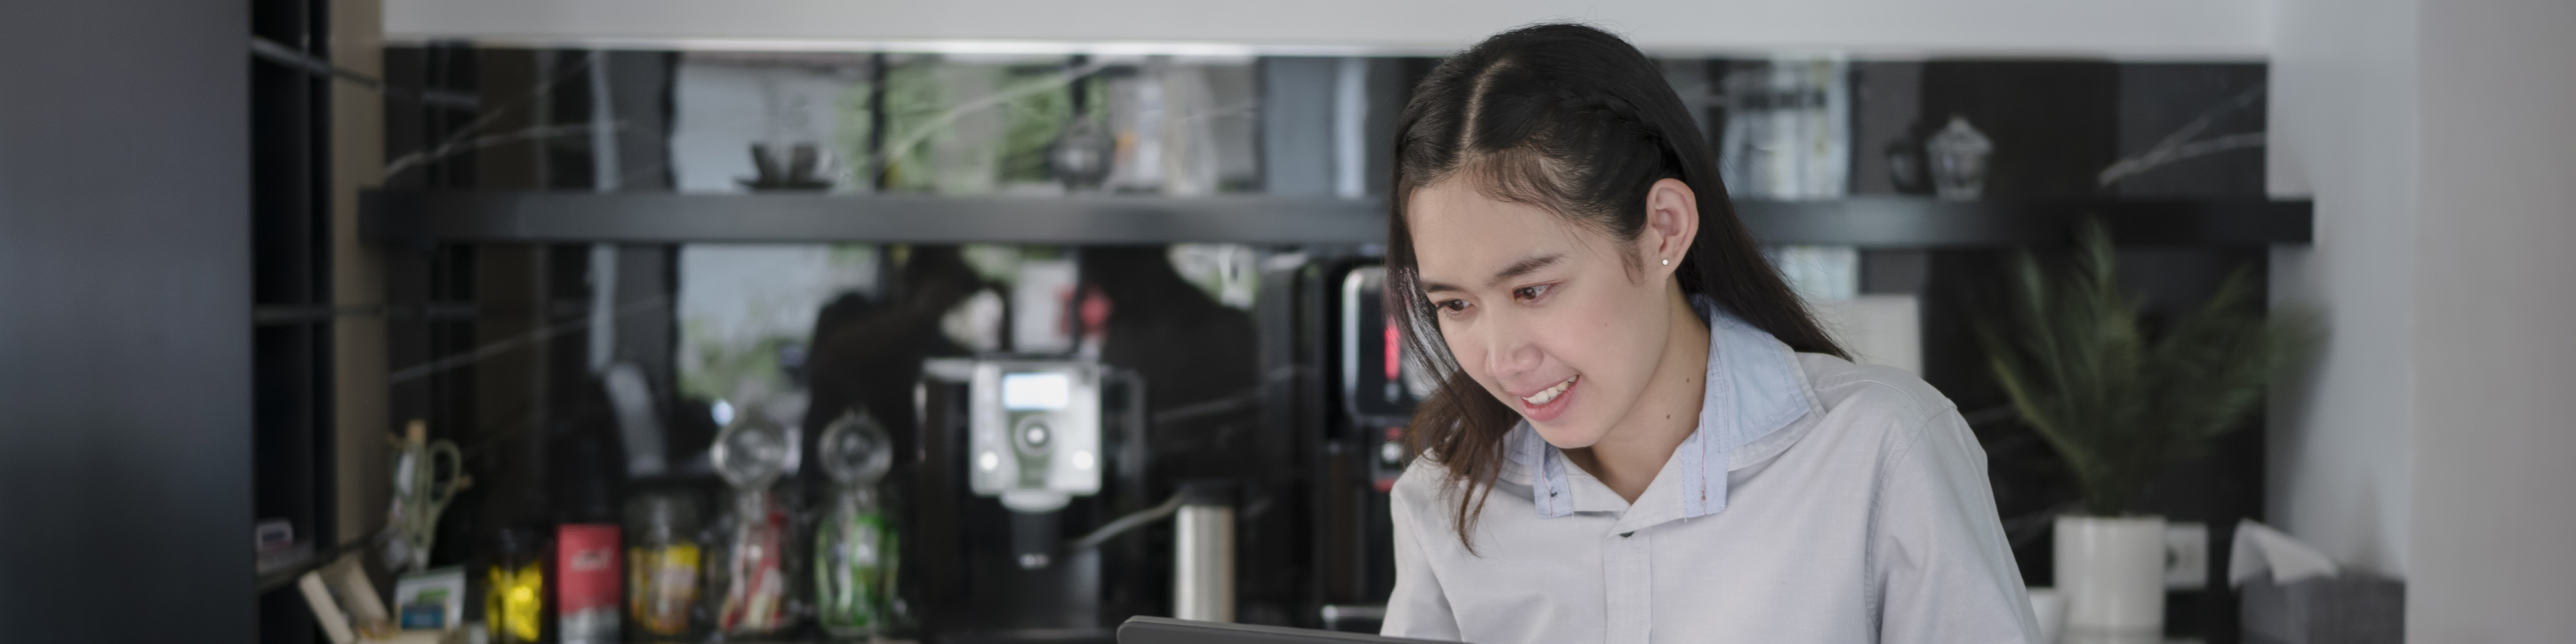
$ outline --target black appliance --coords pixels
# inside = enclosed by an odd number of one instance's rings
[[[1417,402],[1429,393],[1433,382],[1418,359],[1409,358],[1384,298],[1386,268],[1372,257],[1319,262],[1303,275],[1309,280],[1305,305],[1315,310],[1311,362],[1324,376],[1319,434],[1321,454],[1315,469],[1316,562],[1319,590],[1316,618],[1324,628],[1375,633],[1394,582],[1388,493],[1412,456],[1404,449],[1403,434]]]

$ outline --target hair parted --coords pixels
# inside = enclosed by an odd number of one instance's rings
[[[1445,60],[1421,81],[1401,114],[1396,139],[1385,295],[1408,348],[1438,375],[1439,386],[1418,408],[1405,437],[1410,450],[1443,467],[1456,504],[1453,517],[1456,534],[1472,550],[1472,529],[1506,457],[1504,442],[1519,416],[1463,372],[1438,333],[1437,319],[1421,289],[1405,205],[1414,191],[1446,181],[1465,178],[1490,198],[1544,209],[1615,240],[1635,240],[1646,226],[1646,198],[1652,185],[1665,178],[1681,180],[1698,196],[1700,231],[1675,275],[1684,294],[1708,296],[1735,317],[1776,337],[1796,351],[1845,356],[1788,287],[1735,216],[1706,140],[1656,64],[1618,36],[1581,24],[1538,24],[1503,32]]]

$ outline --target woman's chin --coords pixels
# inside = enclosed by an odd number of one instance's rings
[[[1533,429],[1551,445],[1563,450],[1588,448],[1598,442],[1604,432],[1588,428],[1580,427],[1568,422],[1558,422],[1548,424],[1532,423]]]

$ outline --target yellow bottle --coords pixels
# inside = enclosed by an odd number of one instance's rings
[[[540,641],[542,633],[542,613],[545,588],[544,572],[540,563],[532,562],[513,569],[495,565],[489,570],[490,584],[486,597],[485,618],[492,642],[496,644],[533,644]]]
[[[504,530],[494,553],[494,563],[487,571],[488,585],[485,592],[484,617],[491,644],[538,644],[544,641],[548,570],[544,556],[543,537],[535,532]]]

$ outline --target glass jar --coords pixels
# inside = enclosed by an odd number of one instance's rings
[[[817,531],[815,561],[817,618],[823,628],[836,639],[864,639],[882,630],[894,582],[897,540],[877,502],[873,489],[844,489],[834,501]]]
[[[789,605],[792,563],[790,558],[792,542],[789,490],[753,488],[733,490],[726,558],[716,627],[729,636],[763,636],[777,633],[792,625],[794,613]]]
[[[668,492],[639,495],[628,503],[626,515],[628,557],[627,610],[634,642],[695,642],[703,632],[693,614],[700,598],[705,549],[699,540],[700,516],[696,499],[684,493]]]
[[[795,507],[794,485],[776,485],[797,459],[794,433],[758,412],[739,415],[719,434],[709,456],[714,466],[729,486],[730,530],[725,539],[725,563],[714,626],[727,636],[760,636],[774,635],[790,627],[797,613],[789,603],[803,598],[791,594],[795,558],[802,554],[791,549],[796,535],[790,509]]]
[[[890,436],[871,416],[849,411],[826,427],[818,442],[821,465],[834,483],[834,493],[815,536],[815,596],[818,622],[831,636],[844,639],[868,638],[883,631],[893,592],[897,557],[897,539],[878,500],[877,484],[890,469],[893,450]]]

